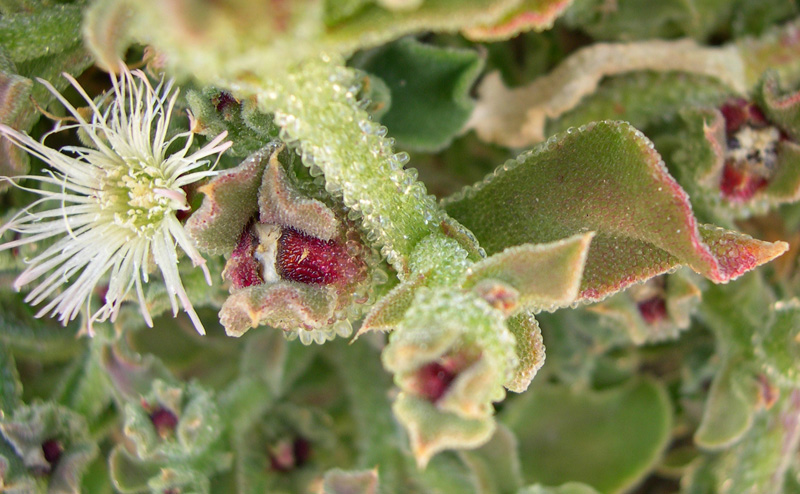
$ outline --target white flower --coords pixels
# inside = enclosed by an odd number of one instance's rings
[[[76,317],[84,305],[90,315],[88,320],[90,333],[92,322],[115,319],[126,296],[135,288],[142,314],[149,326],[152,319],[146,306],[143,288],[155,263],[161,272],[175,316],[179,301],[200,333],[204,335],[204,329],[186,293],[179,275],[177,245],[205,272],[207,283],[212,284],[205,261],[186,234],[175,213],[189,208],[183,187],[215,174],[208,167],[208,158],[223,152],[230,146],[223,133],[192,154],[188,155],[194,135],[188,131],[167,139],[168,126],[178,94],[170,80],[153,88],[142,71],[129,72],[124,66],[119,76],[112,76],[113,91],[97,105],[73,77],[63,74],[86,101],[92,111],[90,122],[46,81],[40,80],[59,100],[78,123],[58,126],[38,141],[5,125],[0,125],[0,132],[15,144],[53,167],[45,175],[17,177],[41,182],[45,189],[25,189],[42,196],[0,228],[0,235],[10,230],[18,233],[20,238],[0,245],[0,251],[60,236],[32,259],[13,285],[17,289],[34,282],[38,283],[24,299],[35,306],[53,295],[52,299],[37,313],[37,317],[50,313],[65,324]],[[93,147],[66,146],[57,151],[42,144],[49,135],[65,129],[76,129],[91,141]],[[106,278],[108,286],[104,305],[92,314],[91,299],[95,287]],[[180,149],[168,155],[168,148],[180,145],[185,140]]]

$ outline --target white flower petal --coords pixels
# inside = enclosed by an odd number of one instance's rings
[[[217,174],[212,170],[200,170],[210,163],[209,158],[224,152],[230,145],[224,132],[190,155],[194,135],[188,131],[170,138],[167,134],[178,95],[173,89],[173,81],[162,81],[154,88],[143,73],[122,67],[119,75],[112,77],[113,90],[97,101],[93,100],[72,76],[63,74],[92,110],[91,122],[46,81],[40,80],[76,120],[75,124],[59,124],[40,141],[0,123],[0,133],[33,156],[49,164],[55,171],[46,171],[47,175],[5,178],[18,187],[41,196],[0,227],[0,235],[10,230],[23,236],[0,245],[2,251],[56,237],[61,237],[35,256],[13,284],[17,288],[37,282],[24,300],[36,305],[52,297],[37,313],[37,317],[50,313],[66,324],[85,308],[89,311],[89,333],[93,322],[116,319],[123,301],[134,291],[146,324],[153,326],[142,285],[150,280],[151,256],[162,275],[174,314],[182,307],[200,333],[204,335],[204,329],[181,282],[176,248],[180,247],[196,266],[202,267],[209,285],[211,281],[205,261],[187,236],[175,213],[187,206],[182,187]],[[78,130],[87,134],[94,147],[66,146],[57,151],[43,144],[48,135],[65,130]],[[104,305],[91,314],[91,300],[96,287],[108,279]],[[24,177],[60,191],[36,189],[21,186],[16,182]],[[185,140],[181,149],[167,157],[167,149],[181,138]]]

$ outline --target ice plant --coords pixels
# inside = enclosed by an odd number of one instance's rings
[[[209,158],[224,152],[231,145],[224,132],[196,151],[192,151],[193,133],[188,131],[171,136],[169,130],[178,94],[171,79],[152,86],[144,73],[121,67],[120,75],[112,75],[113,92],[95,102],[73,77],[63,74],[92,110],[90,118],[70,104],[49,82],[39,79],[71,114],[77,123],[59,124],[39,141],[6,125],[0,125],[0,132],[18,146],[51,166],[43,175],[28,175],[5,180],[27,179],[41,183],[42,189],[20,187],[42,196],[2,225],[0,233],[12,231],[22,236],[0,245],[0,250],[55,239],[32,259],[14,283],[16,290],[38,281],[25,300],[35,306],[54,295],[37,313],[37,317],[50,313],[65,324],[76,317],[84,306],[88,310],[89,331],[95,321],[114,320],[126,296],[135,288],[143,316],[149,325],[153,323],[145,301],[143,284],[148,282],[154,263],[162,273],[174,314],[180,303],[200,333],[205,332],[179,277],[177,244],[195,264],[203,269],[209,284],[211,280],[203,258],[187,236],[176,214],[189,208],[183,187],[213,175]],[[92,147],[66,146],[57,151],[44,144],[50,134],[69,129],[80,131]],[[103,305],[92,313],[91,300],[95,288],[107,278],[108,287]],[[173,152],[170,148],[183,140],[182,146]]]

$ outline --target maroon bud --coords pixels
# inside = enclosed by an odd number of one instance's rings
[[[479,358],[479,354],[473,354],[462,352],[456,354],[443,356],[438,361],[427,364],[421,367],[416,373],[414,381],[411,385],[411,389],[419,396],[435,404],[447,391],[452,383],[457,377],[459,373],[471,365]]]
[[[749,200],[760,190],[764,188],[768,185],[768,180],[764,177],[753,174],[744,169],[736,167],[732,164],[726,162],[723,168],[720,190],[723,196],[729,200],[735,202],[743,202]]]
[[[165,438],[173,434],[178,422],[176,415],[166,408],[160,407],[153,410],[150,414],[150,419],[156,431],[161,438]]]
[[[640,314],[647,324],[651,325],[667,319],[667,311],[666,302],[662,296],[656,296],[649,299],[642,301],[637,304]]]
[[[217,112],[222,114],[223,119],[230,120],[234,111],[237,109],[240,102],[229,93],[221,90],[219,93],[211,98],[211,102],[214,106]]]
[[[292,441],[286,440],[281,441],[269,452],[270,468],[271,470],[284,473],[302,467],[308,460],[311,454],[311,443],[302,437],[298,437]]]
[[[61,444],[58,440],[54,439],[50,439],[45,441],[42,445],[42,449],[43,453],[45,459],[52,469],[58,462],[63,452],[63,448]]]
[[[292,228],[285,228],[279,240],[276,266],[281,278],[302,283],[327,285],[348,279],[352,274],[360,272],[359,261],[353,258],[348,254],[346,246],[332,240],[325,241],[305,234]]]
[[[433,403],[437,402],[445,393],[456,376],[442,365],[437,362],[433,362],[422,367],[417,373],[416,392],[422,397]]]
[[[254,256],[259,242],[257,237],[253,231],[250,224],[243,231],[232,254],[225,271],[225,277],[230,280],[234,289],[240,289],[256,285],[262,284],[263,280],[260,273],[261,266]]]

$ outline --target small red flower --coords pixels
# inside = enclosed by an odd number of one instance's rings
[[[734,99],[723,105],[720,109],[725,121],[726,150],[724,156],[724,163],[720,185],[720,191],[725,198],[733,202],[744,202],[750,199],[759,191],[766,187],[775,170],[778,160],[777,144],[788,137],[778,128],[770,123],[762,111],[754,104],[743,99]]]
[[[42,444],[42,451],[45,459],[52,469],[58,462],[63,452],[63,447],[59,441],[55,439],[49,439]]]
[[[645,322],[651,325],[667,319],[668,315],[665,299],[660,294],[651,298],[638,302],[637,305],[640,313]]]
[[[435,404],[448,390],[453,381],[457,378],[459,373],[468,367],[478,359],[476,358],[469,358],[466,354],[460,353],[458,354],[445,356],[436,361],[422,366],[416,373],[414,381],[411,387],[412,391],[419,396],[426,399]]]
[[[157,407],[149,415],[151,421],[159,436],[159,437],[164,438],[168,437],[172,435],[178,423],[178,418],[173,412],[163,407]]]

